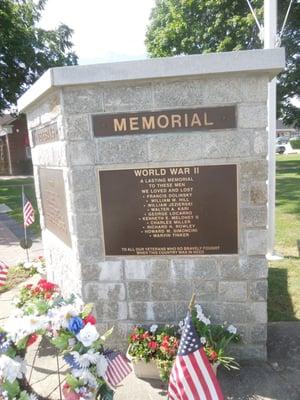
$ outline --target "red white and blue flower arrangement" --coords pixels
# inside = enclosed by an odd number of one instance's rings
[[[19,296],[16,300],[17,311],[0,330],[0,400],[32,400],[43,399],[30,386],[26,379],[26,363],[24,359],[27,347],[34,343],[40,337],[47,337],[58,350],[70,368],[70,372],[66,377],[65,383],[61,389],[66,400],[104,399],[108,400],[113,398],[112,384],[115,383],[110,368],[114,356],[123,358],[122,353],[105,350],[103,345],[105,340],[110,334],[111,330],[100,336],[95,326],[96,320],[92,313],[93,304],[84,305],[79,298],[72,296],[68,299],[63,298],[57,285],[41,279],[36,286],[28,285],[22,289]],[[125,367],[124,378],[130,369]],[[124,357],[124,366],[127,362]]]

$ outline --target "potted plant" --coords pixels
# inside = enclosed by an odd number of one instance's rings
[[[138,378],[155,379],[160,379],[164,382],[168,381],[172,366],[176,356],[179,344],[179,338],[178,329],[173,326],[168,326],[159,327],[156,325],[152,325],[149,329],[141,326],[135,326],[129,337],[129,346],[127,354],[132,362],[134,371]]]

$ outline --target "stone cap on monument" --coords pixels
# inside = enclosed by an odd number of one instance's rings
[[[147,59],[143,60],[108,63],[89,65],[60,67],[52,68],[45,72],[31,88],[22,95],[18,101],[18,108],[19,112],[23,112],[30,105],[53,88],[75,85],[80,85],[126,81],[136,81],[152,79],[183,77],[197,77],[205,75],[245,72],[267,72],[271,80],[283,69],[285,62],[285,52],[284,48],[277,48],[275,49],[264,49],[195,55]]]

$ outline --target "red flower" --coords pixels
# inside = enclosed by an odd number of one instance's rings
[[[53,283],[49,282],[48,281],[44,279],[40,279],[39,283],[38,281],[38,286],[43,289],[47,291],[52,291],[56,289],[57,285]]]
[[[91,315],[89,315],[83,319],[84,325],[86,325],[88,323],[92,324],[90,325],[94,325],[96,324],[96,320],[94,316],[90,314]]]
[[[27,289],[31,289],[33,285],[32,284],[28,284],[24,287]]]
[[[156,350],[158,346],[158,343],[154,341],[150,341],[148,344],[148,347],[153,350]]]
[[[63,386],[62,391],[64,396],[66,400],[79,400],[81,395],[72,390],[68,384],[66,382]]]
[[[130,337],[132,341],[135,341],[139,339],[139,335],[134,334],[133,333]]]
[[[26,345],[29,346],[36,342],[36,341],[38,337],[36,334],[31,334],[28,339]]]
[[[211,361],[215,361],[218,357],[217,353],[215,351],[211,351],[211,353],[209,355],[209,360]]]
[[[44,298],[47,299],[51,299],[52,295],[52,293],[51,292],[47,292],[44,294]]]
[[[149,331],[148,333],[147,331],[141,335],[142,339],[146,339],[150,337]]]

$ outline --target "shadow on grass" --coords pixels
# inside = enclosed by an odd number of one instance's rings
[[[288,273],[287,269],[281,268],[269,268],[268,285],[268,321],[289,321],[298,320],[295,316],[293,305],[289,294],[288,287]]]
[[[288,212],[291,213],[300,214],[300,178],[286,176],[281,179],[277,179],[276,184],[276,206],[288,206]]]

